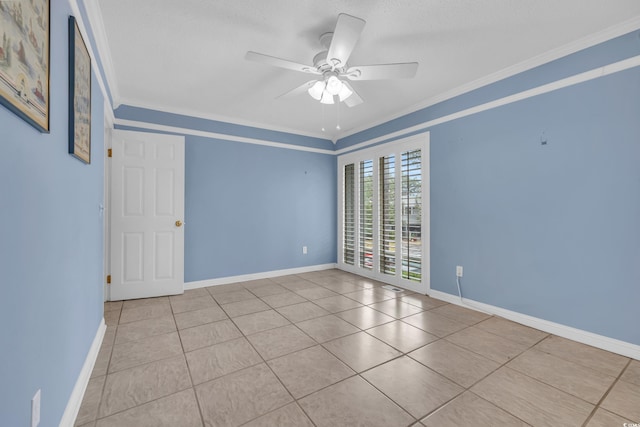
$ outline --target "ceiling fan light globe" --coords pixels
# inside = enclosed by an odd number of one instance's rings
[[[322,95],[320,102],[324,104],[334,104],[334,102],[333,95],[332,95],[326,90],[325,90]]]
[[[328,78],[326,86],[326,90],[332,95],[334,95],[334,96],[339,94],[343,86],[343,82],[338,79],[335,75],[333,75]]]
[[[322,95],[325,88],[325,83],[322,81],[316,81],[308,90],[309,95],[313,98],[317,100],[321,100]]]
[[[338,94],[340,102],[342,102],[351,96],[353,93],[347,85],[343,83],[339,93]]]

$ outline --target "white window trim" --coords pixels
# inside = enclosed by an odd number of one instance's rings
[[[337,266],[342,270],[424,294],[428,293],[430,289],[430,162],[430,136],[429,131],[384,144],[338,156],[337,203],[338,209],[337,234],[338,252]],[[422,228],[422,282],[415,282],[402,278],[401,271],[394,276],[379,273],[379,213],[378,209],[379,197],[379,174],[377,158],[384,156],[394,154],[397,159],[401,159],[401,153],[415,149],[421,149],[422,175],[422,210],[421,214]],[[359,257],[359,208],[360,204],[359,177],[359,161],[374,159],[374,217],[373,242],[374,254],[372,271],[357,266]],[[355,240],[356,244],[354,256],[354,266],[343,263],[344,242],[343,238],[344,180],[344,166],[353,162],[356,166],[355,178],[356,182],[355,201],[356,227]],[[396,245],[396,251],[400,252],[400,245]],[[401,185],[401,179],[396,181],[397,186]],[[397,252],[396,259],[401,259]],[[400,216],[395,216],[398,221]]]

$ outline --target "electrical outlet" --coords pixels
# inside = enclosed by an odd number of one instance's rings
[[[463,267],[461,266],[456,266],[456,276],[459,277],[463,277]]]
[[[42,390],[38,389],[31,401],[31,427],[37,427],[40,421],[40,407],[41,395],[41,391]]]
[[[307,246],[303,246],[302,249],[302,253],[306,255],[308,251],[307,250]]]

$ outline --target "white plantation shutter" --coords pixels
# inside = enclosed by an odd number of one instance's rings
[[[422,261],[421,256],[421,242],[422,174],[421,149],[402,152],[402,273],[402,277],[406,279],[419,282],[421,278]]]
[[[395,155],[390,155],[379,158],[379,220],[379,271],[384,274],[395,275]]]
[[[355,257],[355,178],[354,163],[345,165],[344,170],[344,186],[343,191],[344,195],[343,202],[344,207],[343,220],[343,261],[345,264],[354,265]]]
[[[358,266],[366,269],[371,270],[373,266],[373,160],[360,161],[360,208],[359,231],[359,261]]]

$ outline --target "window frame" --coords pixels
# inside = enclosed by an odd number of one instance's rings
[[[338,256],[337,265],[339,269],[424,294],[430,290],[430,180],[429,131],[387,143],[355,151],[338,156],[338,201],[338,231]],[[359,267],[357,262],[352,265],[343,263],[344,233],[344,169],[346,165],[354,164],[355,171],[359,172],[360,161],[373,160],[373,266],[371,270]],[[422,201],[420,217],[421,221],[421,251],[421,282],[402,278],[402,256],[400,252],[402,238],[401,227],[397,225],[402,214],[401,191],[402,179],[397,179],[401,174],[401,164],[402,152],[421,149],[421,197]],[[379,158],[390,155],[395,155],[395,169],[396,180],[395,209],[401,208],[400,216],[396,210],[396,275],[385,274],[380,272],[379,258],[380,254],[379,229],[380,213],[380,195],[379,190],[380,182]],[[354,259],[358,261],[360,254],[359,248],[360,238],[360,210],[356,207],[355,218],[356,229],[354,236],[355,248]],[[354,206],[360,207],[360,174],[356,172],[354,176],[355,195]]]

